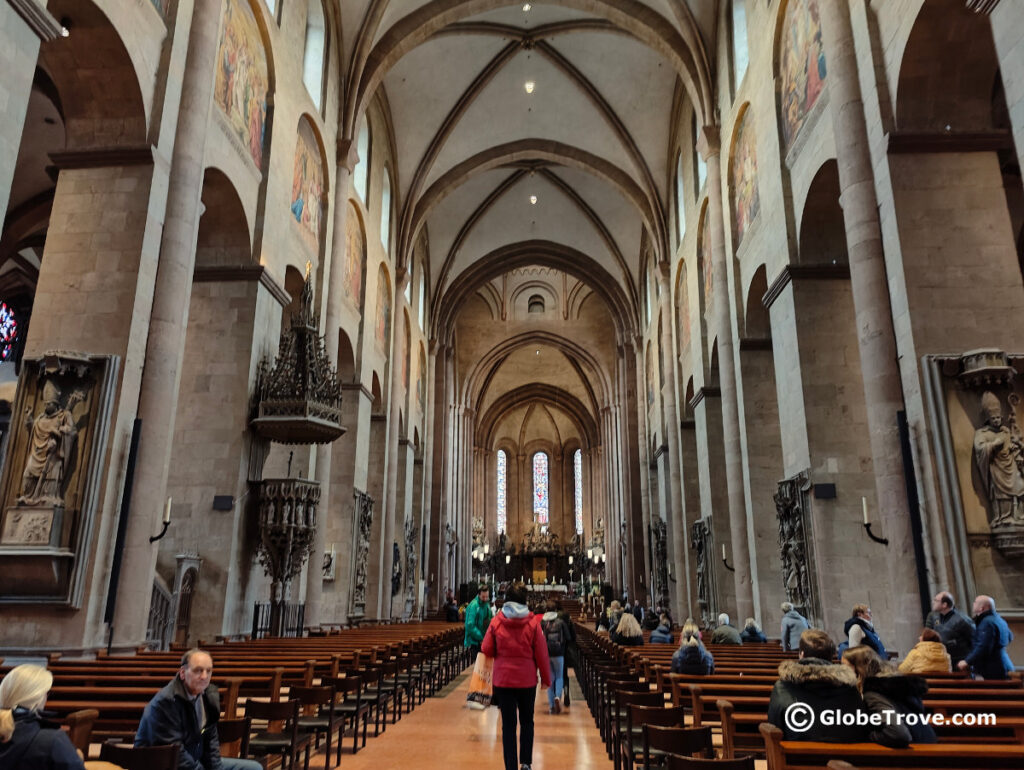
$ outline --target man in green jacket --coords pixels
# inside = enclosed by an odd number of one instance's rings
[[[480,585],[477,597],[467,605],[465,613],[465,631],[464,646],[469,648],[474,659],[479,652],[482,641],[492,617],[489,599],[489,587],[485,585]]]

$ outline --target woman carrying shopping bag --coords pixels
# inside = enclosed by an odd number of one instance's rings
[[[502,740],[505,770],[531,770],[534,733],[534,713],[538,673],[545,689],[551,686],[550,664],[546,640],[540,625],[540,616],[532,615],[527,606],[527,591],[523,583],[515,583],[507,590],[505,603],[488,628],[482,643],[481,653],[494,659],[492,676],[493,701],[499,708],[502,718]],[[517,758],[517,722],[520,729]]]

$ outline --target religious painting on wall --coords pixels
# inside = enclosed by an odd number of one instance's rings
[[[823,49],[818,0],[790,0],[786,8],[782,29],[779,55],[780,109],[783,138],[786,151],[790,148],[824,88],[827,72],[825,56]]]
[[[378,271],[377,294],[377,303],[375,329],[375,342],[379,350],[387,354],[391,330],[391,317],[392,303],[389,278],[385,269],[382,264]]]
[[[751,224],[759,213],[759,195],[757,183],[756,139],[753,123],[752,112],[748,106],[744,111],[736,131],[731,168],[735,229],[735,241],[734,248],[738,248]]]
[[[426,410],[425,401],[426,358],[422,344],[421,342],[419,352],[416,388],[416,397],[421,413],[425,415]]]
[[[361,305],[362,285],[365,260],[365,239],[361,220],[355,206],[350,201],[346,224],[346,247],[344,281],[345,293],[357,310]]]
[[[1024,353],[1008,354],[999,350],[985,349],[952,356],[925,356],[929,390],[937,394],[929,401],[930,417],[936,428],[932,435],[935,457],[946,469],[940,477],[944,499],[949,501],[942,511],[951,555],[967,583],[951,587],[968,596],[981,592],[991,595],[1004,615],[1024,617],[1024,394]]]
[[[650,341],[647,346],[646,357],[646,374],[647,400],[648,408],[653,407],[655,400],[655,393],[654,380],[655,376],[654,367],[654,360]]]
[[[700,225],[701,234],[698,243],[698,259],[703,279],[703,295],[705,312],[709,311],[713,284],[712,254],[711,233],[707,206],[705,205]]]
[[[323,222],[323,202],[324,176],[319,147],[308,119],[301,118],[299,124],[294,163],[292,189],[290,208],[296,229],[303,244],[312,255],[318,256]]]
[[[216,74],[214,99],[231,128],[234,135],[247,150],[258,170],[262,168],[263,151],[267,108],[268,75],[265,49],[252,9],[247,0],[226,0]]]
[[[677,301],[679,310],[679,327],[680,349],[684,351],[689,347],[691,339],[689,312],[689,299],[687,283],[687,273],[686,264],[684,261],[680,266],[679,272]]]

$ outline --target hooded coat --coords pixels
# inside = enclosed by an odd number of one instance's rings
[[[779,666],[779,678],[772,690],[768,711],[768,721],[783,730],[783,740],[842,742],[860,742],[866,740],[866,727],[854,725],[825,725],[820,717],[826,710],[852,713],[863,707],[863,701],[857,687],[857,676],[852,668],[815,658],[782,661]],[[786,722],[785,715],[788,708],[798,702],[806,705],[813,716],[813,722],[806,731],[798,732],[790,729]]]
[[[781,623],[781,642],[783,651],[792,651],[798,649],[799,640],[802,633],[809,628],[807,621],[801,614],[794,609],[786,612],[783,616]]]
[[[660,624],[651,633],[648,641],[652,644],[660,643],[671,644],[675,641],[670,627],[666,624]]]
[[[943,643],[931,641],[921,641],[910,650],[905,660],[899,664],[898,669],[901,674],[949,673],[952,669],[951,657]]]
[[[544,689],[550,687],[550,663],[546,640],[540,625],[540,616],[531,614],[525,605],[514,602],[506,601],[502,608],[489,625],[482,642],[481,650],[486,656],[494,658],[492,677],[492,685],[496,687],[517,688],[531,688],[536,686],[539,671]]]
[[[902,715],[914,714],[922,716],[925,712],[922,700],[928,689],[927,684],[922,677],[898,675],[866,678],[863,685],[863,697],[865,708],[870,714],[892,711]],[[885,725],[869,727],[868,739],[891,748],[904,748],[911,743],[936,743],[937,739],[933,728],[927,724],[898,723],[890,717]]]
[[[700,642],[696,644],[683,644],[673,655],[671,665],[671,672],[680,674],[697,675],[708,675],[714,673],[714,658]]]
[[[977,674],[986,679],[1006,679],[1014,667],[1005,649],[1014,638],[1004,619],[995,610],[989,610],[976,617],[976,630],[974,646],[968,655],[964,658]]]
[[[766,643],[767,639],[763,631],[753,626],[746,626],[740,633],[740,637],[743,644],[754,643]]]
[[[14,732],[10,740],[0,744],[0,766],[6,770],[82,770],[84,765],[74,748],[67,734],[60,729],[60,725],[43,718],[36,712],[19,708],[14,710]]]

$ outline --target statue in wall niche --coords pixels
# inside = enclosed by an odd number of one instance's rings
[[[400,548],[398,542],[393,542],[392,572],[391,583],[391,596],[394,597],[399,593],[402,581],[402,568],[401,563]]]
[[[976,430],[973,444],[975,462],[981,476],[984,492],[989,504],[990,526],[994,529],[1010,524],[1024,524],[1024,438],[1017,423],[1015,406],[1019,403],[1019,397],[1013,393],[1009,399],[1009,423],[1004,425],[1002,405],[998,397],[990,391],[984,391],[981,401],[983,425]]]
[[[25,409],[25,424],[30,433],[28,456],[22,476],[22,491],[17,500],[18,504],[32,505],[43,504],[58,506],[64,505],[63,491],[73,453],[77,429],[72,412],[74,406],[84,400],[84,394],[77,390],[68,398],[67,405],[62,407],[60,389],[53,380],[49,378],[44,385],[43,392],[44,408],[36,417],[32,418],[30,406]]]

